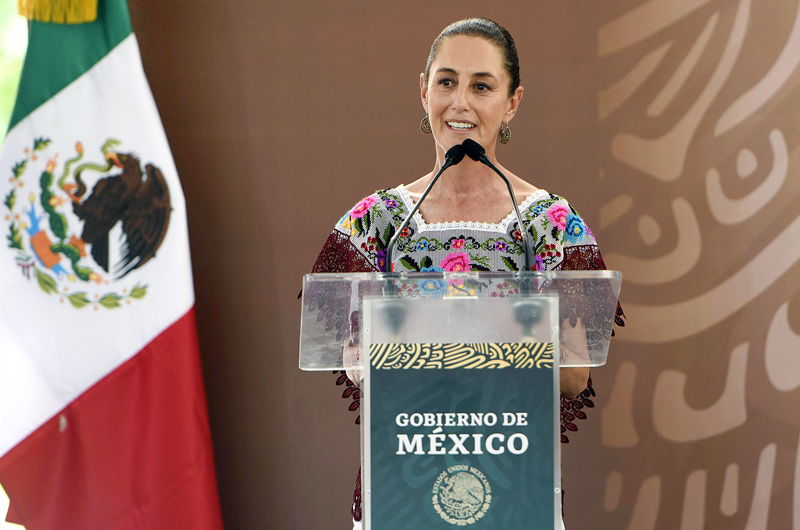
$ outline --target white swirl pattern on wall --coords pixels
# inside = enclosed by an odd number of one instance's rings
[[[740,199],[729,199],[723,190],[719,172],[713,168],[709,169],[706,179],[706,194],[712,214],[717,221],[723,224],[735,224],[743,222],[755,215],[771,201],[778,193],[788,174],[788,154],[784,137],[780,130],[774,128],[769,135],[773,151],[773,166],[769,174],[760,186],[748,195]]]
[[[607,261],[625,272],[625,282],[641,284],[660,284],[669,282],[680,278],[692,270],[700,259],[701,245],[701,235],[699,223],[692,207],[688,201],[680,196],[672,201],[672,209],[677,230],[677,236],[678,242],[674,249],[664,256],[653,259],[643,259],[611,252],[606,253]]]
[[[676,69],[672,76],[656,96],[648,107],[646,112],[649,117],[656,117],[662,114],[678,94],[695,68],[710,40],[719,18],[719,13],[714,13],[709,19],[705,27],[684,59]]]
[[[785,84],[800,63],[800,10],[798,10],[796,16],[792,32],[781,53],[766,75],[754,86],[733,103],[718,120],[714,133],[718,136],[728,131],[755,113],[771,99]]]
[[[675,370],[664,370],[659,376],[655,386],[652,415],[655,429],[664,439],[675,442],[688,442],[706,439],[738,427],[746,421],[745,384],[747,357],[749,345],[745,343],[736,347],[731,354],[726,381],[723,393],[713,405],[703,410],[695,410],[687,404],[684,397],[688,378],[685,373]]]
[[[614,2],[628,11],[603,6],[597,29],[599,64],[606,75],[606,85],[597,88],[599,126],[606,146],[599,172],[619,193],[597,209],[601,234],[606,233],[606,263],[624,274],[623,304],[629,324],[618,332],[606,370],[599,437],[600,454],[590,456],[605,491],[576,527],[701,530],[800,528],[800,321],[791,301],[800,298],[800,50],[800,0],[646,0],[638,3]]]
[[[776,312],[768,330],[765,347],[765,361],[766,371],[772,385],[777,389],[783,392],[789,392],[800,387],[800,336],[792,330],[788,321],[788,303],[784,303]]]
[[[745,38],[750,10],[750,0],[740,0],[739,6],[730,36],[719,63],[703,91],[689,110],[668,133],[658,138],[648,139],[629,133],[619,133],[612,141],[611,149],[616,158],[657,179],[666,182],[676,180],[682,175],[689,146],[702,119],[734,68]]]

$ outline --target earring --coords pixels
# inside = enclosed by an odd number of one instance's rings
[[[432,130],[428,115],[425,116],[420,123],[420,127],[421,131],[425,134],[431,134]]]
[[[511,132],[509,127],[507,123],[502,123],[499,133],[499,140],[501,144],[506,144],[510,142],[511,136]]]

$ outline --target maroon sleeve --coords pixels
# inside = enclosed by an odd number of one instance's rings
[[[588,311],[589,304],[603,304],[605,300],[613,299],[612,303],[616,303],[616,312],[613,323],[624,328],[624,314],[621,306],[616,300],[613,294],[601,292],[583,292],[580,288],[567,295],[573,299],[573,303],[561,305],[561,318],[569,321],[574,325],[579,317],[585,320],[589,314],[598,314],[594,311]],[[567,398],[561,395],[561,443],[570,443],[566,431],[575,432],[578,428],[574,421],[578,419],[582,420],[587,418],[584,408],[594,408],[592,398],[596,396],[590,376],[586,389],[574,398]],[[607,269],[597,245],[572,246],[564,248],[564,258],[557,270],[603,270]],[[604,323],[593,323],[592,328],[602,327]],[[592,337],[587,336],[590,346],[592,342]],[[613,327],[611,331],[612,337],[614,333]],[[574,301],[575,297],[581,301]],[[613,324],[608,322],[608,327]]]
[[[333,230],[323,246],[312,268],[312,273],[374,272],[378,269],[354,246],[348,237],[337,230]],[[351,399],[349,410],[354,411],[360,409],[360,392],[358,388],[347,376],[345,370],[333,372],[337,377],[336,384],[344,387],[342,398]],[[334,326],[345,318],[349,308],[331,308],[319,307],[320,300],[311,293],[307,293],[308,303],[313,305],[320,311],[323,318],[329,318],[330,325]],[[361,521],[362,517],[361,504],[361,471],[359,467],[351,511],[354,521]],[[351,314],[348,320],[357,319],[357,314]],[[355,420],[355,424],[360,424],[360,415]],[[342,333],[341,340],[345,338]]]
[[[378,270],[353,244],[347,236],[337,230],[333,230],[323,246],[312,268],[312,273],[338,273],[361,272],[373,272]]]
[[[357,249],[346,235],[339,231],[334,229],[323,246],[312,268],[312,273],[331,273],[374,272],[378,269]],[[326,328],[337,332],[337,341],[343,341],[349,336],[350,330],[357,327],[358,313],[348,314],[350,310],[349,306],[338,307],[321,294],[311,290],[305,293],[304,301],[311,311],[319,311],[319,319],[326,319]],[[343,398],[352,400],[348,409],[355,412],[360,406],[360,393],[358,388],[347,376],[344,370],[335,372],[337,385],[344,385]],[[360,424],[360,415],[355,422]],[[347,297],[337,297],[341,299],[350,299]]]

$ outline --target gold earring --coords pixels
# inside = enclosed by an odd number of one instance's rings
[[[509,127],[507,123],[502,123],[499,133],[499,140],[501,144],[506,144],[510,142],[511,136],[511,132]]]
[[[420,127],[421,131],[425,134],[431,134],[432,130],[428,115],[426,112],[426,115],[422,120],[420,123]]]

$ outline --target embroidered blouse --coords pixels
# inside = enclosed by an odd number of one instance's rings
[[[393,256],[392,270],[406,270],[416,272],[439,271],[515,271],[525,268],[525,258],[521,228],[513,211],[499,223],[456,222],[426,223],[418,210],[398,239]],[[386,270],[386,246],[415,204],[403,185],[396,188],[381,190],[361,200],[338,221],[315,262],[312,272],[376,272]],[[532,268],[542,271],[563,270],[600,270],[606,268],[593,235],[574,208],[562,197],[540,189],[528,196],[518,207],[531,245]],[[561,396],[561,442],[568,443],[567,431],[577,431],[574,419],[586,419],[584,408],[595,407],[591,398],[595,395],[590,378],[587,388],[572,400]],[[337,385],[346,385],[342,397],[351,399],[350,410],[358,410],[360,402],[359,390],[344,372],[337,372]],[[361,519],[359,470],[352,512],[356,522]],[[618,305],[615,323],[624,327],[622,310]],[[514,293],[514,286],[509,286],[509,292],[497,292],[498,297]]]

